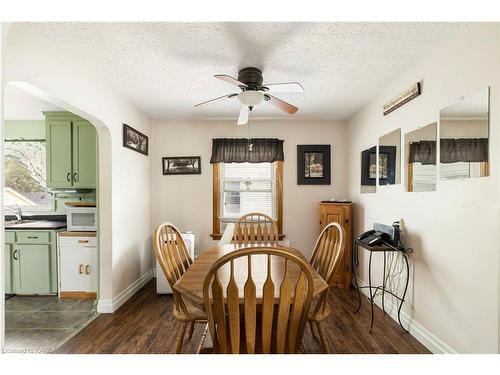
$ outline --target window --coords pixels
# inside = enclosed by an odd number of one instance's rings
[[[46,183],[46,144],[45,140],[30,140],[28,141],[22,140],[5,141],[5,184],[4,205],[9,206],[19,205],[25,210],[51,210],[53,206],[53,198],[51,193],[47,190]]]
[[[482,165],[486,162],[456,162],[452,163],[440,163],[440,173],[441,179],[457,179],[464,178],[481,177],[485,175],[483,172],[483,167]]]
[[[427,191],[431,191],[435,190],[436,182],[436,165],[432,164],[422,164],[419,162],[414,162],[409,165],[412,170],[411,181],[409,187],[411,187],[411,191],[416,192]]]
[[[214,172],[214,222],[213,235],[214,239],[218,239],[228,222],[234,222],[242,215],[252,212],[260,212],[268,215],[277,221],[278,229],[282,233],[282,161],[271,163],[223,163],[213,164]]]

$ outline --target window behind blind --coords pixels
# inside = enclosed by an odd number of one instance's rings
[[[276,185],[275,174],[275,163],[220,163],[221,167],[220,189],[221,193],[219,212],[220,221],[227,222],[234,221],[241,216],[247,213],[254,212],[259,212],[264,213],[276,219],[277,215]]]
[[[419,162],[412,163],[413,173],[413,190],[411,190],[415,192],[426,191],[431,191],[435,190],[436,180],[436,165],[432,164],[424,164],[424,165]]]

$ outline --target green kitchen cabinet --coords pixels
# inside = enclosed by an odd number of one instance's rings
[[[46,244],[15,244],[13,251],[13,283],[14,289],[17,294],[51,294],[51,274],[52,270],[51,251],[51,246]]]
[[[70,120],[57,120],[51,119],[46,121],[47,178],[47,188],[58,188],[71,187],[73,183],[72,176],[72,124]]]
[[[94,188],[96,185],[96,173],[97,151],[97,143],[96,130],[88,121],[80,120],[73,121],[73,143],[72,147],[73,155],[73,186],[80,188]]]
[[[58,230],[35,230],[31,231],[23,230],[16,231],[8,230],[5,237],[6,241],[5,245],[5,275],[6,293],[13,294],[22,294],[29,295],[34,294],[53,295],[58,293],[57,250],[57,234]]]
[[[8,294],[13,294],[12,281],[12,247],[9,243],[4,245],[5,259],[4,265],[5,279],[5,293]]]
[[[70,187],[83,188],[95,188],[97,177],[97,135],[96,130],[93,125],[84,119],[68,112],[44,112],[46,120],[47,170],[47,187],[52,188],[66,188]]]

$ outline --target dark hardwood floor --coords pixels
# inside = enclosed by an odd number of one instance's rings
[[[155,280],[153,279],[140,290],[116,312],[112,314],[102,314],[70,340],[57,350],[57,353],[172,353],[178,326],[172,314],[173,298],[169,295],[157,295],[155,289]],[[399,325],[377,307],[374,328],[371,335],[369,331],[370,309],[366,298],[359,313],[354,314],[353,311],[357,305],[357,296],[355,291],[334,289],[330,297],[330,304],[334,313],[324,322],[331,353],[352,353],[363,354],[368,353],[407,354],[430,353],[425,347],[409,334],[402,331]],[[308,326],[303,340],[306,353],[322,353],[319,343],[312,336]],[[194,353],[198,345],[204,326],[197,324],[192,340],[184,344],[183,353]]]

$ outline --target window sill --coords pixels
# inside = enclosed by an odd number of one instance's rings
[[[222,238],[222,234],[210,234],[210,238],[211,236],[213,240],[220,240]],[[286,236],[283,234],[279,234],[278,236],[278,240],[283,240]]]

